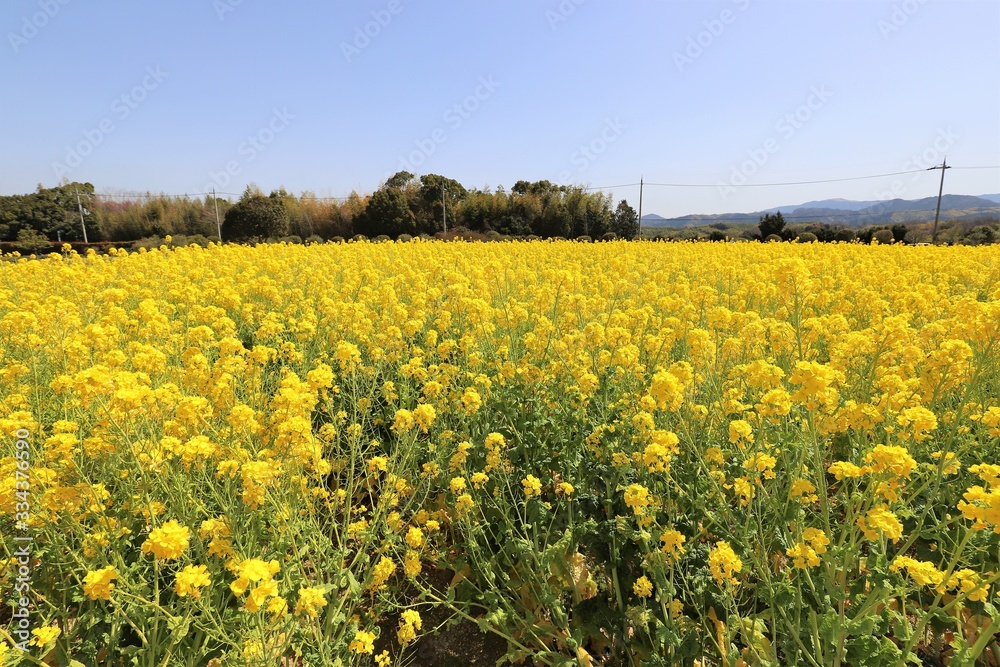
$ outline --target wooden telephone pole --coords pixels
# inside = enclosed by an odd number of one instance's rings
[[[941,169],[941,177],[938,198],[932,234],[932,244],[937,242],[938,227],[944,183],[945,171],[950,168],[946,163],[946,156],[941,166],[932,167],[927,170]]]
[[[643,189],[644,185],[643,178],[641,175],[640,182],[640,195],[638,216],[639,236],[641,237],[642,214],[643,196]]]
[[[90,243],[88,241],[84,217],[84,213],[78,189],[76,191],[76,196],[78,203],[78,208],[80,216],[84,243],[86,244]]]
[[[217,230],[220,244],[222,242],[221,224],[220,220],[218,207],[216,190],[213,186],[213,200],[215,208],[215,214],[217,225]]]

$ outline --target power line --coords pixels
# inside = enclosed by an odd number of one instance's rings
[[[719,183],[709,184],[686,184],[664,183],[647,183],[647,185],[666,187],[769,187],[800,185],[828,183],[861,180],[916,173],[921,173],[925,170],[921,169],[919,170],[914,170],[844,178],[789,182],[753,183],[747,183],[738,185],[734,184]]]
[[[843,178],[788,182],[748,183],[743,184],[711,183],[659,183],[645,182],[643,185],[665,187],[731,187],[735,188],[746,187],[771,187],[841,182],[879,178],[900,175],[924,173],[925,169],[912,170]],[[627,184],[603,186],[590,186],[581,189],[585,190],[598,190],[640,186],[640,183],[631,183]],[[988,166],[950,167],[956,169],[1000,169],[1000,165]]]
[[[614,185],[602,186],[591,186],[579,188],[582,190],[587,191],[597,190],[612,189],[639,186],[641,183],[629,183],[627,184]]]

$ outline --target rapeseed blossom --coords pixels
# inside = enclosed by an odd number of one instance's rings
[[[171,560],[179,558],[188,547],[190,538],[190,530],[185,526],[180,525],[176,520],[171,520],[150,532],[149,536],[142,546],[142,552],[151,553],[158,559]]]
[[[97,599],[110,600],[112,591],[115,587],[114,581],[119,578],[119,574],[114,566],[109,566],[95,571],[88,572],[84,579],[83,588],[85,594],[91,600],[99,600]]]

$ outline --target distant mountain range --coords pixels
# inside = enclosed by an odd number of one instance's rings
[[[933,221],[938,197],[929,197],[915,200],[902,199],[858,201],[842,199],[830,199],[807,202],[803,204],[777,207],[751,213],[736,213],[712,215],[691,215],[673,218],[667,218],[654,214],[643,215],[642,222],[643,227],[665,227],[678,228],[707,225],[715,223],[756,223],[761,215],[780,211],[788,223],[820,222],[855,227],[892,223]],[[980,196],[958,195],[946,195],[942,197],[941,210],[941,220],[955,220],[985,216],[1000,218],[1000,194],[989,194]]]

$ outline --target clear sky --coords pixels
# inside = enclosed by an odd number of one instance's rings
[[[831,197],[857,199],[916,198],[937,195],[939,171],[843,182],[777,187],[769,183],[847,178],[920,169],[947,160],[956,167],[1000,166],[1000,3],[996,0],[702,0],[382,0],[345,2],[242,0],[107,1],[65,0],[4,0],[0,20],[0,194],[23,193],[67,179],[94,182],[98,192],[239,192],[248,184],[335,196],[371,191],[398,169],[451,176],[469,187],[508,187],[520,179],[604,186],[645,182],[712,185],[700,188],[646,187],[643,212],[664,215],[749,211]],[[946,193],[1000,194],[1000,169],[955,169],[947,172]],[[636,205],[638,186],[613,190]]]

